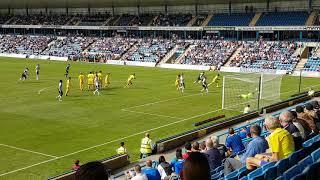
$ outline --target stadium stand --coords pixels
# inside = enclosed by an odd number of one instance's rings
[[[186,14],[168,15],[160,14],[157,19],[153,21],[151,25],[154,26],[186,26],[191,19],[192,19],[192,15],[190,14]]]
[[[14,16],[12,20],[10,20],[10,24],[23,25],[64,25],[69,21],[70,21],[72,17],[67,15],[50,15],[38,14],[36,15],[20,15]]]
[[[181,63],[181,64],[202,65],[215,66],[219,69],[231,56],[236,49],[238,48],[239,44],[239,42],[226,41],[222,40],[215,40],[209,41],[203,40],[201,41],[197,41],[193,44],[191,49],[184,58]]]
[[[303,70],[306,71],[312,71],[319,72],[320,70],[320,62],[319,47],[315,48],[314,49],[311,53],[311,57],[309,57],[307,61],[304,65],[304,66]]]
[[[308,12],[302,11],[300,12],[271,12],[262,14],[262,15],[259,19],[256,24],[256,26],[294,26],[305,25],[306,22],[309,16]]]
[[[123,59],[126,60],[132,61],[153,62],[159,62],[175,45],[173,41],[162,39],[140,39],[134,46],[134,47],[129,50],[124,56]]]
[[[78,17],[80,21],[79,21],[78,25],[81,26],[100,26],[104,25],[106,21],[110,16],[109,14],[94,14],[92,15],[77,15],[77,19]]]
[[[95,42],[96,38],[88,37],[60,37],[49,46],[46,50],[41,53],[43,55],[53,56],[62,57],[67,57],[70,59],[79,59],[80,54],[91,44]]]
[[[211,26],[249,26],[250,23],[255,14],[253,13],[236,13],[230,14],[224,13],[222,14],[214,14],[214,15],[211,20],[210,20],[208,25]]]
[[[297,43],[287,42],[273,42],[257,41],[255,42],[244,42],[241,49],[237,55],[230,61],[230,66],[235,67],[251,68],[260,69],[275,69],[282,70],[293,71],[296,65],[299,61],[298,57],[292,56],[297,46]]]

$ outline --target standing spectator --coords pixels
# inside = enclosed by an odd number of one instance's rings
[[[236,155],[245,149],[244,145],[243,145],[241,137],[237,134],[236,135],[233,128],[230,128],[229,131],[229,135],[226,140],[226,146],[228,149],[228,153],[232,155]]]
[[[280,122],[283,128],[289,132],[293,137],[295,146],[295,150],[298,150],[302,148],[302,146],[303,140],[300,132],[296,126],[294,125],[292,121],[294,117],[293,116],[289,111],[285,111],[281,113],[279,117]]]
[[[76,170],[75,171],[79,169],[80,167],[80,161],[79,160],[75,160],[73,167],[72,165],[72,170]]]
[[[246,152],[239,158],[241,159],[231,158],[227,158],[224,164],[224,172],[226,175],[235,170],[245,166],[246,164],[246,159],[249,157],[253,157],[257,154],[265,153],[268,148],[268,143],[265,139],[261,137],[261,128],[259,125],[255,124],[250,127],[250,132],[253,139],[250,141],[246,149]]]
[[[146,174],[146,175],[148,178],[148,180],[160,180],[161,178],[159,173],[157,169],[153,168],[152,167],[152,162],[151,160],[147,160],[146,163],[146,168],[141,171],[145,174]]]
[[[272,116],[270,116],[265,119],[265,126],[267,130],[271,133],[268,137],[269,147],[271,151],[271,154],[258,154],[254,157],[251,157],[247,158],[246,162],[246,166],[249,171],[251,171],[258,167],[262,166],[270,162],[274,161],[278,161],[285,158],[289,157],[295,150],[294,147],[294,143],[292,135],[287,131],[279,127],[281,127],[281,126],[278,119]]]
[[[141,141],[141,146],[140,151],[141,155],[140,153],[140,158],[144,158],[150,156],[152,153],[152,147],[153,149],[152,140],[151,141],[150,137],[149,133],[146,133],[144,138]]]
[[[187,159],[189,156],[189,155],[192,151],[191,152],[192,147],[190,142],[186,142],[185,145],[186,153],[183,154],[183,159]]]
[[[89,162],[81,166],[80,167],[77,171],[75,175],[75,180],[107,180],[109,177],[108,171],[102,163],[97,161],[93,161],[95,162]]]
[[[159,164],[157,168],[161,177],[162,180],[171,175],[172,173],[172,166],[167,162],[166,161],[164,156],[160,156],[159,159]]]
[[[131,180],[148,180],[148,177],[144,174],[141,173],[141,166],[140,165],[136,165],[134,168],[135,172],[136,173],[134,177],[133,176]]]
[[[182,154],[182,149],[181,148],[177,148],[176,151],[176,155],[171,161],[171,163],[170,163],[173,168],[174,168],[174,164],[178,161],[177,154],[177,153]]]
[[[213,143],[211,139],[207,139],[205,143],[206,143],[206,147],[207,149],[208,150],[204,151],[204,153],[207,157],[209,164],[211,170],[213,170],[218,167],[221,166],[222,162],[221,156],[219,150],[216,148],[215,148]]]
[[[318,132],[318,130],[316,126],[313,118],[306,113],[305,114],[304,110],[302,106],[296,106],[297,117],[300,119],[304,120],[308,125],[313,132],[313,133],[317,134]]]
[[[127,152],[126,148],[123,146],[125,145],[123,141],[122,143],[121,141],[120,146],[117,150],[117,154],[126,154]]]
[[[219,144],[219,140],[217,136],[211,136],[210,139],[212,140],[213,144],[213,146],[219,150],[221,157],[221,159],[225,159],[226,157],[227,151],[228,151],[227,147],[223,144]]]
[[[203,153],[197,152],[192,152],[187,160],[185,161],[183,169],[183,179],[186,180],[210,180],[211,178],[210,171],[210,167],[206,157]]]

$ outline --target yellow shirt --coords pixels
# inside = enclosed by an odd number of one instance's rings
[[[216,75],[212,81],[213,83],[219,81],[219,77],[217,76]]]
[[[108,75],[106,75],[105,79],[105,83],[108,83],[110,79],[109,80],[110,76]]]
[[[66,83],[66,87],[69,88],[71,87],[71,83],[69,79],[68,79]]]
[[[292,135],[287,131],[281,128],[278,128],[268,136],[268,142],[272,153],[278,153],[278,157],[279,159],[283,159],[289,157],[295,150],[294,141]]]
[[[87,75],[88,79],[88,84],[93,84],[93,83],[94,78],[93,80],[94,76],[93,74],[89,74]]]
[[[135,79],[135,76],[134,75],[130,75],[128,79],[128,81],[132,81],[130,80]]]
[[[98,73],[99,82],[100,80],[101,82],[103,77],[102,73]]]
[[[79,77],[78,78],[80,83],[83,83],[84,81],[85,76],[83,75],[79,75]]]
[[[121,147],[117,149],[117,154],[126,154],[126,149],[123,147]]]

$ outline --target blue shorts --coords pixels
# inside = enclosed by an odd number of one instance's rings
[[[260,166],[262,166],[269,163],[268,161],[263,161],[263,159],[260,163]]]

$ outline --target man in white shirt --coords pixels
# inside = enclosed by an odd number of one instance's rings
[[[136,165],[134,168],[136,175],[134,177],[133,176],[131,180],[148,180],[148,179],[146,175],[141,173],[141,166],[140,165]]]

